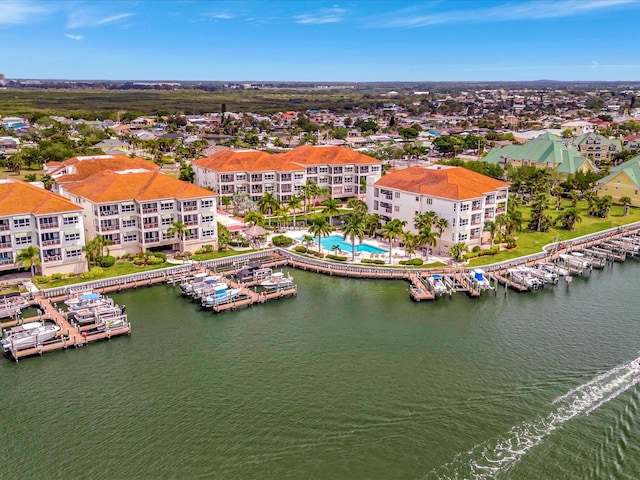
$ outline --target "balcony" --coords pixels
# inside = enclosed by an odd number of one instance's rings
[[[0,265],[11,264],[13,264],[14,263],[12,258],[2,257],[0,257]]]
[[[472,204],[472,211],[476,211],[482,209],[482,203],[479,202],[477,203]]]
[[[154,243],[158,243],[160,241],[158,236],[153,238],[143,240],[145,244]]]
[[[145,223],[143,226],[144,229],[151,229],[158,228],[158,224],[157,222],[155,223]]]
[[[118,211],[116,210],[100,210],[100,216],[109,216],[118,215]]]
[[[158,212],[158,208],[156,207],[154,208],[144,208],[142,209],[142,213],[145,214],[157,213]]]
[[[62,261],[62,256],[60,255],[54,255],[52,256],[44,256],[43,258],[43,262],[47,263],[57,261]]]
[[[50,223],[44,224],[40,224],[40,229],[43,230],[57,229],[59,228],[59,224],[56,222],[57,223],[48,224]]]
[[[198,221],[196,220],[192,220],[188,221],[184,221],[185,225],[190,226],[196,226],[198,225]]]
[[[102,225],[100,229],[102,231],[100,232],[105,232],[117,230],[119,229],[119,226],[117,225]]]
[[[5,243],[0,243],[0,249],[8,249],[12,248],[12,245],[9,241],[8,243],[4,242]]]
[[[477,226],[481,224],[482,223],[478,220],[476,220],[471,222],[471,226]]]
[[[197,206],[193,205],[195,206],[183,206],[182,208],[182,212],[186,212],[197,211]]]
[[[41,246],[53,246],[60,245],[60,239],[51,239],[49,240],[44,240],[41,242]]]
[[[495,199],[493,198],[488,198],[486,199],[485,200],[485,205],[491,205],[495,204]]]
[[[10,230],[10,225],[6,223],[2,223],[4,224],[0,224],[0,231],[6,231]]]

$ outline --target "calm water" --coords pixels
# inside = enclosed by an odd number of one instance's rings
[[[472,301],[461,294],[432,303],[411,303],[404,282],[356,281],[292,271],[300,288],[298,297],[216,316],[181,298],[178,290],[164,285],[116,295],[116,302],[127,305],[134,335],[15,363],[1,360],[0,479],[48,478],[126,479],[130,478],[319,479],[424,479],[447,478],[554,479],[637,479],[640,468],[640,374],[627,365],[640,348],[640,296],[635,292],[640,279],[640,263],[630,261],[576,280],[567,291],[563,283],[553,289],[525,294],[509,292]]]

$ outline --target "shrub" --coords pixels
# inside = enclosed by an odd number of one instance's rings
[[[214,250],[214,246],[209,244],[202,246],[200,250],[202,254],[203,253],[212,253]],[[166,257],[165,255],[165,259],[166,261]]]
[[[116,260],[114,256],[105,256],[103,257],[99,257],[97,260],[100,266],[106,268],[110,267],[114,265]]]
[[[423,260],[419,258],[412,258],[414,259],[406,260],[402,260],[398,263],[401,265],[419,266],[423,265]]]
[[[367,258],[363,258],[360,263],[367,264],[373,263],[373,259]]]
[[[167,257],[167,255],[163,252],[154,252],[154,256],[163,260],[163,262],[166,261]]]
[[[489,249],[476,251],[474,248],[474,251],[465,253],[463,257],[463,260],[467,260],[478,257],[491,255],[489,256],[496,255],[499,251],[499,246],[495,246]]]
[[[164,262],[165,261],[161,258],[156,256],[154,256],[147,259],[147,265],[156,265]]]
[[[330,254],[326,255],[326,258],[337,261],[346,261],[347,259],[347,257],[346,256],[342,256]]]
[[[48,283],[51,279],[47,276],[37,275],[33,277],[35,283],[39,284],[43,284]]]
[[[95,278],[103,274],[104,272],[103,268],[97,267],[92,267],[88,272],[84,272],[80,274],[80,278],[85,279],[90,279]]]
[[[374,258],[373,263],[377,265],[382,265],[386,264],[386,261],[384,260],[379,259],[375,259]]]
[[[293,243],[293,239],[284,235],[277,235],[272,238],[272,242],[274,246],[280,247],[284,247],[289,246]]]
[[[481,247],[477,245],[473,247],[472,252],[475,253],[476,253],[481,251]]]
[[[325,255],[317,251],[312,251],[314,252],[311,252],[315,257],[320,258],[324,258]]]
[[[59,280],[65,278],[65,274],[61,273],[54,273],[50,275],[50,279],[53,280]]]
[[[294,249],[296,252],[303,253],[307,253],[307,248],[301,245],[299,245],[294,248]]]

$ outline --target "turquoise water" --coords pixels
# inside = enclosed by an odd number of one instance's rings
[[[323,237],[321,240],[322,247],[328,250],[332,250],[335,245],[339,246],[340,250],[347,252],[352,252],[352,247],[351,243],[344,240],[344,238],[338,235],[332,235],[327,237]],[[387,253],[387,250],[370,245],[366,243],[356,244],[354,249],[358,252],[363,252],[377,254]]]
[[[162,285],[112,295],[118,304],[125,304],[133,327],[133,335],[16,362],[1,360],[0,479],[28,479],[281,479],[418,480],[426,479],[571,480],[638,480],[640,465],[640,373],[629,364],[640,348],[639,261],[629,261],[555,287],[525,294],[502,290],[473,300],[460,293],[431,302],[411,303],[405,282],[338,278],[291,269],[300,293],[295,297],[216,315],[181,297],[179,288]]]

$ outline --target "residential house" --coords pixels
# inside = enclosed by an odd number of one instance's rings
[[[52,273],[80,273],[86,270],[86,263],[82,248],[85,244],[84,228],[82,208],[61,196],[28,183],[12,179],[2,179],[0,183],[0,271],[16,269],[16,259],[21,250],[33,245],[39,249],[40,266],[35,269],[46,276]]]
[[[414,219],[416,214],[432,211],[440,218],[446,219],[448,223],[437,243],[439,250],[445,252],[453,245],[461,241],[469,247],[480,245],[482,241],[485,221],[494,221],[497,215],[506,213],[508,196],[509,184],[463,168],[438,165],[426,167],[415,166],[399,170],[393,170],[378,179],[370,177],[367,183],[367,204],[369,213],[378,214],[385,221],[396,219],[407,222],[407,228],[415,234]]]
[[[103,140],[92,147],[100,149],[105,153],[119,151],[119,153],[124,154],[129,151],[129,144],[118,139],[112,138]]]
[[[492,149],[482,160],[492,164],[497,164],[503,167],[512,166],[516,167],[531,166],[538,168],[550,168],[566,175],[573,174],[579,170],[586,171],[597,171],[596,167],[589,159],[582,156],[578,150],[561,138],[553,134],[547,132],[522,145],[509,145],[504,147]]]
[[[621,152],[622,148],[621,140],[615,139],[610,139],[602,135],[590,132],[573,138],[571,142],[579,151],[581,155],[593,160],[598,164],[604,161],[609,163],[615,154]]]
[[[597,187],[597,192],[599,196],[610,195],[614,202],[619,202],[621,197],[629,197],[633,206],[640,207],[640,196],[638,195],[640,186],[640,156],[636,156],[625,162],[619,165],[612,167],[609,174],[598,181]]]

